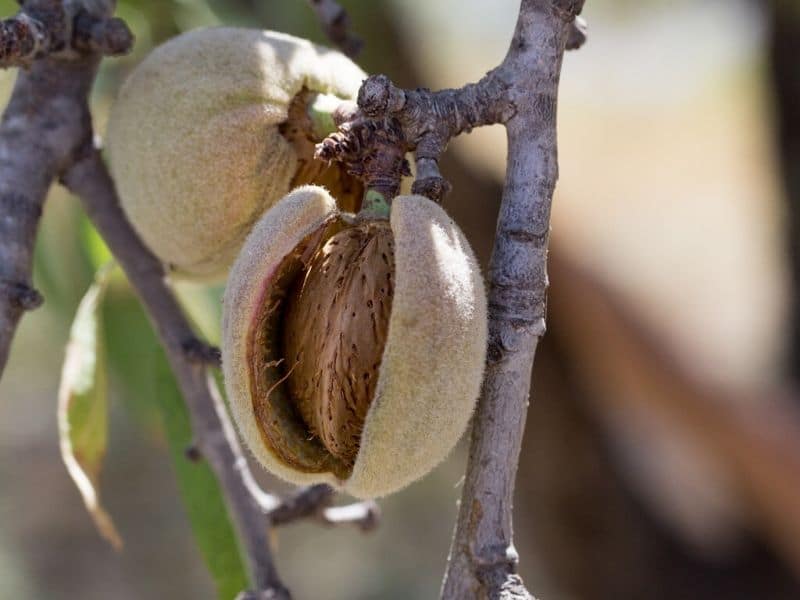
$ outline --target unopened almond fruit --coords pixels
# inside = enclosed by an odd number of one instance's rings
[[[327,132],[315,137],[307,106],[322,98],[325,110],[334,111],[338,102],[353,100],[366,74],[343,54],[289,35],[252,29],[221,27],[193,31],[180,35],[157,48],[131,73],[112,108],[107,135],[110,165],[123,209],[145,243],[174,274],[191,278],[218,278],[226,273],[250,230],[263,213],[296,185],[313,182],[330,188],[346,206],[349,197],[361,197],[362,187],[335,165],[328,167],[313,158],[314,146]]]

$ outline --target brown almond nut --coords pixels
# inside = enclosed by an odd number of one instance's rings
[[[284,351],[287,361],[289,393],[296,403],[303,419],[331,453],[349,465],[354,464],[366,414],[374,394],[387,335],[394,285],[393,236],[387,220],[355,224],[335,234],[314,254],[286,300],[287,305],[283,336]]]

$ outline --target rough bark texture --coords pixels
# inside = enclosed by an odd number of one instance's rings
[[[108,18],[115,5],[110,1],[92,3],[95,12],[90,13],[80,5],[72,5],[76,16],[67,13],[60,0],[28,0],[17,17],[0,22],[0,66],[24,65],[39,57],[28,69],[19,73],[11,99],[0,124],[0,375],[4,369],[13,336],[22,313],[35,308],[42,302],[32,285],[31,276],[34,241],[45,198],[52,181],[65,167],[77,149],[91,138],[91,120],[86,99],[93,83],[99,61],[98,52],[113,46],[114,53],[125,52],[133,42],[129,32],[120,21]],[[73,44],[77,50],[91,50],[81,54],[71,50]]]
[[[557,177],[556,130],[556,100],[562,57],[573,20],[583,2],[523,0],[517,27],[507,56],[499,71],[509,73],[510,97],[517,111],[507,123],[509,150],[507,173],[489,276],[489,355],[484,390],[474,420],[468,467],[456,530],[442,592],[443,599],[530,598],[516,572],[518,559],[512,540],[512,502],[515,477],[527,409],[533,360],[537,342],[545,332],[546,264],[551,200]]]
[[[37,306],[42,301],[33,289],[31,277],[33,248],[44,201],[52,181],[66,166],[76,149],[91,139],[91,122],[86,99],[92,85],[99,60],[96,54],[88,54],[68,61],[48,56],[34,62],[30,69],[19,73],[11,99],[0,124],[0,375],[5,367],[12,338],[22,313]],[[21,16],[4,22],[3,35],[19,30],[14,26],[7,26],[9,22],[27,23],[34,18],[53,32],[46,36],[50,47],[64,46],[65,16],[59,0],[37,0],[24,3]],[[17,44],[12,36],[0,38],[0,46],[9,51],[4,56],[26,53],[27,43]],[[113,2],[96,3],[106,17],[113,9]]]

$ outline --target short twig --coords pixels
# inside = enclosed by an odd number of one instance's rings
[[[335,526],[347,524],[357,525],[362,531],[370,531],[377,526],[380,514],[379,506],[373,501],[366,501],[338,507],[331,506],[336,492],[329,486],[321,484],[304,488],[287,498],[268,512],[270,522],[275,526],[281,526],[305,519],[312,519],[329,526]]]
[[[364,532],[371,531],[377,527],[380,519],[380,509],[376,502],[372,501],[364,501],[343,506],[335,507],[329,507],[323,510],[319,517],[323,524],[334,526],[345,524],[352,524],[357,526]]]
[[[280,504],[269,511],[268,515],[272,525],[283,525],[313,516],[331,504],[336,493],[329,485],[320,484],[303,488],[291,496],[284,499]]]
[[[334,0],[307,0],[315,12],[319,21],[329,40],[347,56],[354,57],[359,54],[363,46],[363,41],[352,33],[350,26],[350,19],[343,7]]]
[[[566,50],[576,50],[581,48],[586,42],[588,38],[588,23],[584,18],[577,16],[573,22],[568,35],[566,46]]]
[[[107,56],[114,56],[126,54],[133,48],[134,36],[125,22],[118,18],[98,19],[85,11],[80,11],[75,18],[72,43],[74,49],[84,51],[91,51]]]
[[[433,92],[426,89],[405,90],[398,87],[385,75],[370,76],[363,84],[358,94],[358,110],[350,114],[348,119],[341,123],[338,131],[318,145],[318,153],[335,154],[329,151],[330,145],[345,148],[362,146],[363,131],[387,129],[387,122],[396,133],[392,137],[396,147],[390,151],[401,156],[412,149],[415,154],[417,173],[412,191],[438,201],[448,193],[451,186],[440,174],[438,162],[450,139],[477,126],[506,122],[514,113],[514,105],[507,93],[511,84],[502,77],[503,73],[496,70],[487,74],[481,81],[459,88]],[[378,155],[371,161],[376,164],[386,163],[394,158],[390,155],[388,160]],[[342,160],[342,152],[336,158]],[[348,162],[346,152],[344,162]]]
[[[327,161],[336,161],[343,165],[349,174],[360,179],[366,188],[378,191],[388,198],[394,198],[399,191],[402,177],[411,174],[408,162],[405,158],[408,147],[398,120],[391,118],[370,119],[359,116],[341,125],[338,132],[334,133],[318,144],[315,157]]]
[[[218,347],[212,346],[195,337],[192,337],[182,343],[182,347],[187,359],[191,362],[198,364],[217,368],[221,366],[221,352]]]
[[[424,89],[405,90],[398,87],[385,75],[373,75],[364,82],[358,94],[358,110],[351,113],[339,123],[339,131],[331,135],[318,146],[318,156],[327,160],[338,160],[347,164],[363,165],[363,157],[370,155],[362,151],[365,131],[396,128],[391,140],[402,153],[414,150],[417,175],[411,191],[438,201],[450,191],[451,185],[440,173],[438,162],[450,139],[480,126],[507,122],[517,112],[513,93],[515,81],[514,74],[507,69],[498,68],[491,71],[481,81],[458,88],[435,91]],[[567,48],[578,49],[586,40],[586,22],[579,17],[570,24]]]
[[[7,282],[0,280],[0,294],[5,295],[9,302],[25,311],[30,311],[40,307],[43,302],[43,297],[38,291],[27,284],[18,282]]]

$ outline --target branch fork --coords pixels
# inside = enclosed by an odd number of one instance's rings
[[[93,53],[113,56],[127,53],[133,46],[134,36],[122,19],[95,15],[75,2],[52,0],[30,0],[23,4],[21,12],[15,17],[0,21],[0,67],[29,67],[33,61],[49,55],[68,58],[75,53]]]
[[[503,122],[513,115],[513,107],[505,93],[511,86],[491,72],[479,82],[459,88],[433,92],[427,89],[405,90],[398,87],[385,75],[373,75],[366,79],[359,90],[357,109],[344,116],[339,124],[339,130],[318,145],[317,157],[327,160],[338,160],[346,164],[356,174],[379,179],[392,178],[408,174],[407,167],[400,170],[401,158],[408,152],[414,152],[417,175],[411,191],[440,202],[452,187],[439,171],[438,162],[450,139],[477,126]],[[388,132],[379,140],[374,140],[374,132]],[[365,146],[369,146],[369,152],[364,151]]]

